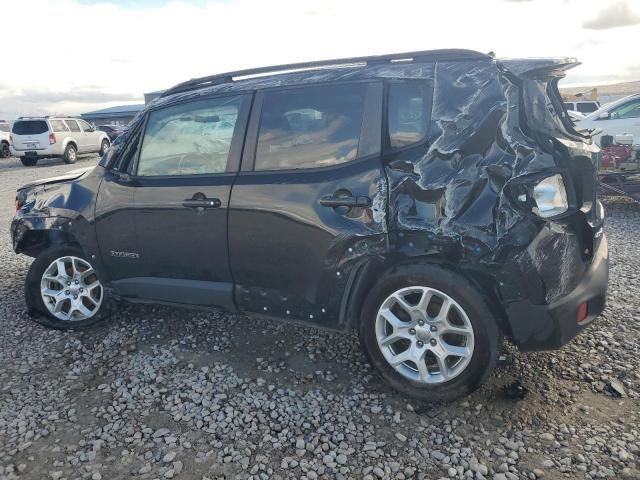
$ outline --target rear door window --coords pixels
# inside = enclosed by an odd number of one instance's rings
[[[264,95],[257,144],[255,162],[255,170],[272,170],[314,168],[336,165],[356,159],[359,153],[359,147],[363,124],[367,88],[367,84],[348,84],[295,88],[284,91],[267,91]]]
[[[388,136],[388,144],[390,148],[401,148],[418,143],[425,139],[430,121],[431,99],[431,84],[425,81],[403,81],[389,84],[388,91],[388,107],[387,114]]]
[[[0,132],[9,132],[10,130],[10,128],[8,124],[0,124]]]
[[[47,132],[49,128],[47,122],[43,120],[19,120],[14,123],[13,128],[13,133],[19,135],[33,135],[42,134]]]
[[[144,176],[164,176],[225,173],[236,123],[243,100],[242,95],[182,103],[151,112],[149,116],[138,162],[137,175]]]
[[[62,120],[50,120],[51,127],[54,132],[68,132],[69,130],[70,129],[66,126]]]
[[[78,124],[75,120],[65,120],[65,122],[69,129],[73,132],[80,132],[80,128]]]

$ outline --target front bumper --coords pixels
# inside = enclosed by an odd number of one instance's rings
[[[504,306],[511,326],[513,340],[521,350],[543,350],[556,349],[566,344],[589,325],[605,309],[608,278],[608,246],[606,238],[603,234],[592,260],[591,264],[578,285],[569,293],[548,305],[535,305],[527,300],[516,301]],[[579,306],[586,301],[588,306],[586,319],[578,323],[577,318]]]

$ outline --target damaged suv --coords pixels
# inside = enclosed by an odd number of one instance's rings
[[[356,329],[369,360],[393,388],[424,400],[451,400],[477,388],[492,372],[504,336],[523,349],[554,349],[568,342],[604,310],[608,273],[607,243],[603,231],[603,207],[596,197],[594,162],[599,149],[573,128],[558,94],[557,81],[576,63],[573,59],[500,60],[474,51],[446,50],[346,59],[254,69],[190,80],[166,91],[135,118],[94,170],[23,186],[17,193],[17,213],[11,225],[14,251],[35,257],[26,279],[26,301],[38,321],[53,328],[80,328],[105,319],[119,300],[190,305],[262,314],[341,330]]]

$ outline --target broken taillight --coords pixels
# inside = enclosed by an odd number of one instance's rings
[[[583,302],[583,303],[579,305],[577,313],[577,323],[579,324],[584,321],[587,317],[588,313],[588,302]]]
[[[51,145],[55,144],[56,142],[56,137],[54,133],[50,133],[49,136],[49,141]]]
[[[562,176],[558,174],[543,179],[534,187],[533,194],[536,205],[533,210],[535,213],[544,218],[554,217],[567,211],[568,207],[567,195]]]

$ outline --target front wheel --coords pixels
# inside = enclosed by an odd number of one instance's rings
[[[416,399],[427,401],[450,401],[477,389],[488,377],[495,366],[500,336],[496,322],[481,293],[462,276],[437,266],[417,264],[396,266],[381,278],[365,301],[361,315],[359,334],[362,346],[373,365],[393,388]]]
[[[36,321],[50,327],[60,329],[80,328],[95,324],[107,318],[111,309],[107,304],[106,292],[93,266],[80,249],[66,246],[56,246],[43,251],[32,263],[26,278],[25,295],[27,306],[38,315],[33,316]]]

